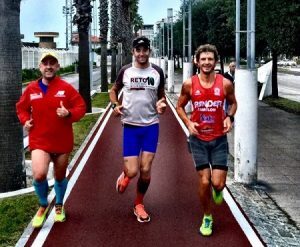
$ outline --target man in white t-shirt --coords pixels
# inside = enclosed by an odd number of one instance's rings
[[[156,152],[159,133],[159,114],[163,114],[166,108],[164,87],[165,81],[162,69],[156,65],[149,62],[149,57],[151,52],[149,39],[143,36],[140,36],[133,40],[133,44],[132,53],[134,57],[134,62],[121,68],[115,83],[110,92],[110,98],[115,115],[121,116],[121,121],[123,125],[123,148],[124,166],[123,171],[117,180],[116,188],[119,193],[123,193],[129,184],[130,180],[139,174],[139,178],[137,184],[137,193],[134,205],[134,212],[139,222],[150,222],[150,215],[145,211],[143,199],[150,183],[151,177],[151,166]],[[123,89],[122,103],[118,101],[118,94]]]

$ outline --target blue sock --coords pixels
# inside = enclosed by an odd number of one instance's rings
[[[68,182],[69,181],[65,178],[61,181],[59,181],[55,180],[54,187],[54,188],[56,195],[56,204],[61,204],[61,205],[63,204],[63,200],[66,190]]]
[[[35,180],[33,181],[33,185],[35,189],[35,191],[38,197],[40,205],[44,207],[47,207],[48,205],[47,197],[48,195],[48,180],[46,179],[43,181],[39,182]]]

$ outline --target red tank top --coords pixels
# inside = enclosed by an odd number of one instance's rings
[[[199,79],[197,74],[192,77],[192,94],[191,98],[193,107],[193,111],[191,117],[191,121],[196,122],[199,124],[198,130],[199,134],[197,137],[198,138],[205,141],[210,141],[224,135],[223,130],[224,111],[223,106],[225,97],[223,87],[223,76],[217,73],[216,75],[214,83],[211,88],[206,88],[202,87]]]

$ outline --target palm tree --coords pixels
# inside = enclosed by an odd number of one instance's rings
[[[103,92],[107,92],[108,90],[107,68],[107,43],[108,23],[109,18],[108,15],[108,1],[106,0],[100,0],[100,5],[99,9],[100,13],[99,17],[100,21],[100,27],[101,47],[101,91]]]
[[[78,57],[79,62],[78,66],[79,72],[79,92],[82,96],[85,101],[86,105],[87,113],[92,111],[91,103],[90,90],[90,75],[89,52],[89,31],[91,20],[92,22],[91,11],[92,7],[90,3],[91,0],[74,0],[74,4],[76,8],[76,13],[73,18],[73,24],[77,24],[78,28],[79,38],[79,59]]]
[[[114,83],[116,79],[117,70],[120,70],[120,65],[117,69],[117,59],[116,59],[118,43],[119,42],[121,41],[121,28],[120,14],[121,8],[120,0],[111,0],[111,33],[110,44],[112,57],[111,60],[111,83]]]
[[[122,31],[123,29],[121,38],[122,40],[122,65],[129,63],[131,60],[128,55],[129,54],[130,54],[131,47],[130,44],[131,39],[130,32],[130,8],[129,10],[130,4],[130,0],[122,0],[121,3],[121,23],[123,24]]]
[[[132,59],[131,54],[131,44],[133,37],[132,26],[133,14],[137,13],[138,5],[138,0],[122,0],[121,3],[121,9],[122,7],[121,14],[122,22],[123,26],[122,30],[122,44],[123,56],[122,60],[123,64],[125,64],[130,63]]]
[[[143,25],[144,25],[143,21],[142,16],[137,13],[135,14],[137,15],[135,15],[133,20],[132,23],[135,35],[135,37],[139,35],[137,33],[138,31],[138,30],[142,29]]]
[[[23,168],[23,139],[22,128],[19,122],[16,114],[15,105],[19,98],[22,92],[22,87],[21,83],[22,79],[21,70],[22,70],[21,53],[20,17],[20,0],[2,0],[0,6],[0,51],[1,49],[0,58],[0,128],[1,132],[0,145],[0,192],[5,192],[19,189],[25,187],[26,179],[25,172]]]

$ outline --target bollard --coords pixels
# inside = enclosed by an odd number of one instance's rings
[[[166,75],[166,65],[165,60],[166,59],[162,58],[160,60],[160,66],[163,71],[164,75]]]
[[[193,63],[189,62],[184,62],[183,65],[183,82],[189,78],[193,75]],[[187,105],[185,106],[185,110],[187,114],[191,113],[192,111],[192,105],[190,101],[189,101]]]
[[[174,91],[174,60],[168,60],[168,76],[167,80],[168,84],[167,87],[168,85],[168,92],[169,92],[173,93]]]

